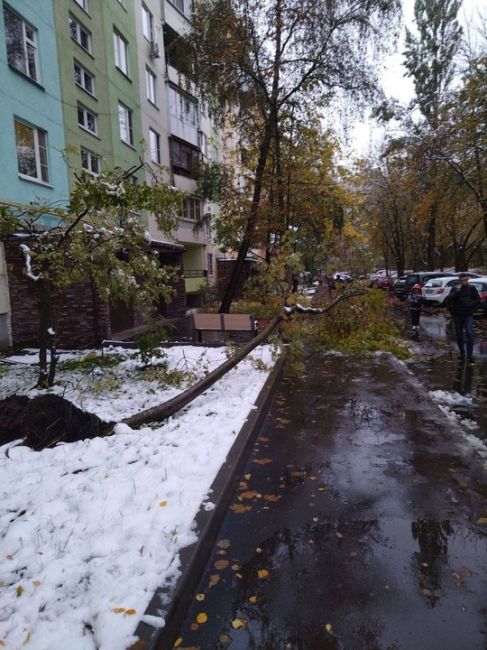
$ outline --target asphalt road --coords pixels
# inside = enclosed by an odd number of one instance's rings
[[[484,650],[487,646],[487,520],[484,464],[459,426],[449,422],[431,401],[422,384],[398,362],[385,354],[365,361],[342,356],[326,355],[309,360],[305,377],[283,379],[246,466],[236,481],[235,494],[183,625],[173,641],[179,648],[285,650],[323,650],[340,648],[350,650]]]

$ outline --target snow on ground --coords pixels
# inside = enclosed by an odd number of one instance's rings
[[[134,430],[120,424],[112,437],[85,440],[35,452],[14,442],[0,448],[1,496],[0,531],[0,645],[13,650],[25,646],[32,650],[122,650],[135,641],[133,634],[157,586],[173,586],[180,573],[178,551],[196,540],[193,521],[202,501],[211,506],[209,489],[270,371],[248,358],[177,415],[158,426]],[[119,419],[145,406],[171,398],[175,390],[163,391],[154,387],[155,395],[142,395],[148,387],[140,383],[123,387],[115,400],[97,401],[84,392],[84,406],[109,420],[116,414]],[[203,349],[183,347],[168,351],[172,365],[184,366],[193,355],[200,374],[223,361],[225,354],[221,349]],[[273,363],[271,346],[261,346],[251,356],[269,366]],[[12,387],[22,374],[15,365],[0,380]],[[128,357],[121,364],[122,373],[133,382],[133,360]],[[76,391],[68,387],[64,396],[76,401]]]
[[[455,412],[454,407],[465,406],[474,407],[474,401],[471,395],[463,395],[454,391],[434,390],[436,391],[429,391],[429,394],[447,418],[458,423],[467,430],[475,430],[479,428],[478,424],[472,419],[467,417],[463,417],[459,414]]]

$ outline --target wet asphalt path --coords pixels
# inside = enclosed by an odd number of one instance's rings
[[[304,378],[282,380],[245,469],[237,480],[233,500],[177,641],[180,648],[284,650],[368,649],[393,650],[484,650],[487,646],[487,528],[484,475],[479,458],[464,444],[460,430],[448,422],[398,363],[385,355],[368,360],[337,356],[316,357]]]

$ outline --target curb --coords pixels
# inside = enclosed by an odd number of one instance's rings
[[[226,458],[210,488],[211,499],[216,505],[212,511],[207,511],[201,508],[195,518],[198,541],[180,551],[181,569],[182,573],[173,590],[157,589],[144,614],[160,618],[161,602],[170,601],[170,606],[165,616],[166,624],[164,628],[157,629],[141,621],[134,632],[139,641],[133,646],[145,650],[168,650],[173,648],[175,636],[180,628],[191,599],[200,579],[216,540],[218,532],[233,494],[236,475],[243,466],[268,410],[278,382],[283,374],[284,358],[280,357],[266,381]]]

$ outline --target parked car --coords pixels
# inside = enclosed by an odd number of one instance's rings
[[[407,277],[406,276],[402,276],[398,278],[398,279],[395,283],[393,289],[393,294],[401,300],[405,300],[407,294],[405,289],[406,285],[406,281]]]
[[[487,315],[487,276],[478,276],[478,277],[471,279],[469,283],[477,289],[481,298],[481,302],[479,307],[479,311],[485,315]]]
[[[422,297],[428,302],[434,303],[439,305],[443,305],[445,300],[450,293],[452,288],[458,284],[459,276],[450,276],[448,277],[439,277],[428,280],[424,285],[422,289]]]

